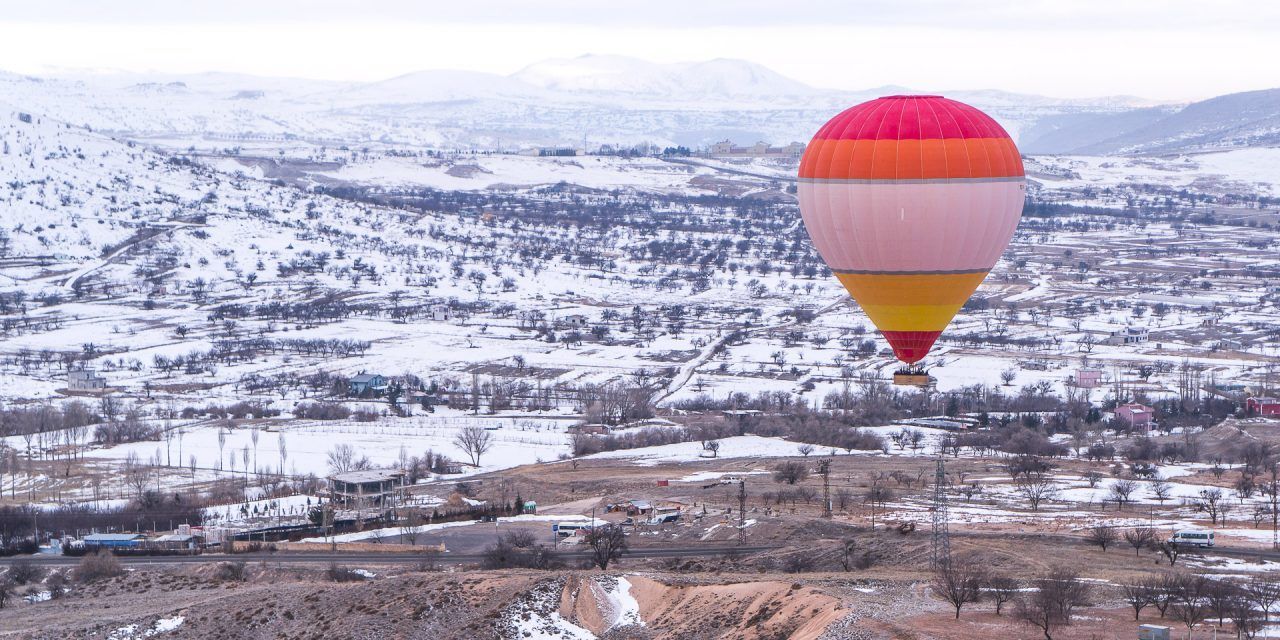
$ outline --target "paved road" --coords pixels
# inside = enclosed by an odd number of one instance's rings
[[[118,560],[127,565],[161,565],[221,562],[232,560],[255,562],[261,561],[286,564],[329,563],[356,564],[411,564],[426,560],[449,564],[461,564],[478,562],[484,558],[481,553],[453,554],[358,552],[333,552],[328,550],[311,552],[261,552],[230,555],[215,553],[193,556],[121,556]],[[711,557],[736,553],[748,554],[775,550],[777,546],[750,546],[718,545],[713,546],[638,548],[630,549],[624,554],[623,559]],[[22,559],[30,560],[43,566],[72,566],[80,562],[80,558],[56,555],[0,557],[0,567]],[[558,551],[557,556],[564,560],[584,560],[589,558],[589,550],[575,549],[567,551]]]

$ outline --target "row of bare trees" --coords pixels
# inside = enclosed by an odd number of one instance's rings
[[[991,572],[976,558],[960,557],[944,562],[935,570],[931,586],[933,593],[948,602],[955,609],[955,618],[959,619],[962,608],[968,604],[989,600],[995,605],[995,612],[1000,616],[1005,605],[1013,601],[1015,615],[1018,619],[1039,629],[1048,640],[1062,627],[1070,625],[1077,608],[1091,605],[1092,590],[1088,582],[1082,580],[1078,572],[1068,567],[1056,567],[1024,584],[1011,577]]]
[[[1159,612],[1160,618],[1170,618],[1185,625],[1189,631],[1197,625],[1210,620],[1215,620],[1217,629],[1221,629],[1229,620],[1238,637],[1249,639],[1256,637],[1269,621],[1269,613],[1280,598],[1280,578],[1271,574],[1258,574],[1246,580],[1211,577],[1193,573],[1170,572],[1162,574],[1154,574],[1121,586],[1123,598],[1133,610],[1135,621],[1139,619],[1143,610],[1150,606]]]

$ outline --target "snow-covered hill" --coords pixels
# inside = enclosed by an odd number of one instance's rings
[[[67,366],[96,368],[118,401],[158,426],[164,413],[193,408],[184,424],[187,450],[206,482],[222,474],[221,422],[203,419],[202,408],[247,401],[282,412],[262,452],[284,468],[284,437],[296,473],[323,472],[327,453],[336,442],[357,446],[377,464],[393,464],[400,445],[462,457],[452,438],[462,425],[497,426],[497,443],[479,471],[554,459],[568,450],[564,418],[583,413],[601,388],[636,385],[662,407],[740,394],[819,403],[861,377],[884,378],[897,365],[838,282],[828,277],[809,244],[788,186],[795,160],[711,160],[699,158],[550,157],[260,141],[241,150],[159,149],[36,113],[0,110],[0,398],[5,407],[68,400]],[[962,310],[930,359],[941,392],[994,387],[1015,367],[1018,386],[1064,390],[1083,355],[1111,376],[1151,363],[1193,362],[1223,379],[1254,381],[1274,343],[1275,297],[1235,263],[1276,274],[1275,213],[1262,199],[1277,192],[1277,150],[1253,149],[1175,158],[1029,158],[1030,195],[1050,210],[1030,213],[973,307]],[[308,418],[299,403],[316,401],[339,378],[365,371],[416,379],[449,393],[455,407],[365,423]],[[86,458],[114,464],[129,458],[167,460],[167,441],[94,447]],[[127,85],[157,101],[228,90],[169,81]],[[1176,365],[1143,377],[1143,393],[1166,398],[1176,387]],[[1150,329],[1152,343],[1135,346],[1101,344],[1108,335],[1132,325]],[[479,382],[495,415],[475,417],[458,405]],[[232,452],[258,448],[250,428],[227,435]],[[352,409],[386,410],[383,400],[351,400]],[[290,105],[290,96],[224,99]],[[1051,210],[1070,205],[1097,207],[1096,213]],[[53,479],[35,481],[49,493]]]
[[[1280,88],[1224,95],[1181,107],[1154,107],[1106,114],[1092,113],[1068,114],[1046,118],[1025,134],[1023,142],[1024,151],[1034,153],[1113,154],[1118,153],[1166,153],[1239,148],[1280,146]]]
[[[505,149],[557,145],[639,144],[702,146],[727,138],[739,143],[804,141],[838,110],[879,95],[930,90],[926,88],[891,87],[845,90],[812,87],[750,62],[724,59],[696,62],[659,64],[625,57],[590,55],[535,63],[509,76],[456,70],[426,70],[376,82],[334,82],[215,73],[185,75],[80,73],[42,79],[0,72],[0,104],[89,128],[179,147],[291,139],[329,145],[403,145],[450,149]],[[1038,153],[1067,152],[1123,134],[1178,110],[1123,95],[1089,99],[1064,99],[991,90],[960,90],[940,92],[988,111],[1016,137],[1028,139]],[[1233,132],[1234,145],[1267,144],[1266,138]],[[1111,145],[1115,148],[1143,148],[1141,138]]]

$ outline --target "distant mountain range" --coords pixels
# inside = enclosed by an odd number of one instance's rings
[[[1025,153],[1067,153],[1097,155],[1124,153],[1166,153],[1201,150],[1270,146],[1280,146],[1280,88],[1225,95],[1180,107],[1164,106],[1129,110],[1111,114],[1085,113],[1046,117],[1022,132],[1020,145]]]
[[[217,73],[182,75],[87,73],[38,78],[0,72],[0,101],[18,109],[116,134],[178,145],[298,138],[321,143],[417,145],[440,148],[514,148],[542,145],[652,144],[702,146],[726,138],[740,143],[805,141],[830,117],[847,106],[881,95],[914,91],[900,86],[847,91],[813,88],[751,62],[724,59],[664,65],[626,57],[590,55],[535,63],[509,76],[454,70],[421,71],[377,82],[336,82]],[[1064,99],[991,90],[939,92],[988,111],[1016,137],[1025,153],[1048,154],[1164,153],[1280,144],[1280,93],[1280,89],[1228,95],[1188,105],[1163,105],[1129,96]]]

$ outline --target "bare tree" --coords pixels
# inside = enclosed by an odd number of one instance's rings
[[[997,615],[1001,615],[1003,605],[1011,601],[1018,594],[1020,587],[1020,582],[1010,576],[996,575],[989,575],[986,580],[984,591],[995,604]]]
[[[1047,575],[1032,582],[1035,590],[1017,601],[1016,614],[1019,619],[1040,629],[1046,640],[1052,640],[1052,634],[1058,627],[1070,624],[1075,606],[1088,605],[1089,587],[1074,570],[1062,566],[1050,570]]]
[[[1223,499],[1223,491],[1218,488],[1202,489],[1193,501],[1193,505],[1199,510],[1207,513],[1210,517],[1213,525],[1217,525],[1223,510],[1222,497]]]
[[[0,578],[0,609],[3,609],[14,594],[14,583],[6,577],[4,578]]]
[[[846,488],[842,487],[836,490],[834,494],[835,498],[834,500],[836,508],[843,511],[847,508],[853,497],[853,493]]]
[[[1041,502],[1052,499],[1058,495],[1058,489],[1052,477],[1045,473],[1029,472],[1019,476],[1014,482],[1016,492],[1026,500],[1033,511],[1038,511]]]
[[[1153,591],[1153,595],[1151,603],[1160,613],[1160,617],[1164,618],[1175,601],[1178,590],[1178,576],[1169,573],[1158,577],[1153,577],[1147,580]]]
[[[1235,601],[1243,595],[1242,591],[1237,584],[1232,581],[1223,579],[1224,580],[1210,580],[1205,593],[1205,598],[1208,610],[1217,620],[1217,627],[1221,628],[1225,619],[1229,617],[1235,607]]]
[[[470,459],[473,466],[479,466],[482,456],[492,448],[492,433],[480,426],[474,425],[462,428],[455,437],[453,443],[461,449]]]
[[[1125,601],[1134,609],[1136,622],[1138,620],[1142,609],[1154,603],[1156,595],[1155,592],[1156,586],[1150,581],[1143,580],[1138,582],[1123,584],[1122,589]]]
[[[134,490],[136,496],[140,498],[145,489],[149,476],[149,471],[135,451],[130,451],[127,455],[124,465],[123,473],[127,482]]]
[[[1105,552],[1109,546],[1118,541],[1119,535],[1114,527],[1103,524],[1098,524],[1091,527],[1086,534],[1086,541],[1091,544],[1099,546]]]
[[[1269,613],[1272,608],[1280,599],[1280,580],[1274,574],[1255,574],[1249,581],[1245,587],[1251,599],[1259,605],[1264,615],[1264,622],[1269,620]]]
[[[1171,485],[1164,478],[1156,477],[1151,482],[1150,487],[1153,497],[1162,504],[1171,497]]]
[[[984,581],[981,565],[969,559],[955,559],[950,562],[942,563],[935,572],[931,586],[933,593],[950,603],[955,608],[955,619],[958,620],[962,607],[967,603],[978,602],[982,594],[981,588]]]
[[[532,531],[525,529],[519,529],[505,533],[504,538],[510,546],[519,549],[525,549],[534,547],[537,543],[536,537]]]
[[[627,550],[627,540],[622,526],[613,523],[591,527],[584,539],[585,543],[590,547],[593,564],[602,570],[606,570],[610,562],[619,558]]]
[[[718,457],[718,452],[721,447],[721,444],[719,440],[711,439],[702,441],[703,450],[710,452],[712,458]]]
[[[344,473],[350,471],[362,470],[371,468],[372,464],[367,457],[359,456],[352,445],[345,443],[341,443],[334,446],[327,454],[328,464],[333,473]]]
[[[874,529],[877,509],[883,509],[887,502],[891,501],[894,496],[892,490],[879,484],[875,484],[868,489],[864,496],[864,501],[871,507],[871,525]]]
[[[412,513],[406,517],[404,522],[399,529],[400,538],[412,546],[416,545],[418,539],[421,531],[415,526],[415,522],[420,519]]]
[[[285,434],[282,430],[278,435],[278,450],[280,462],[279,467],[279,473],[282,477],[285,473],[285,465],[288,454]]]
[[[1117,504],[1119,509],[1123,509],[1130,501],[1132,493],[1136,490],[1137,486],[1133,480],[1126,478],[1121,478],[1113,482],[1110,486],[1110,496]]]
[[[807,478],[809,474],[809,469],[804,463],[792,460],[782,462],[775,466],[773,476],[774,480],[780,483],[784,482],[789,485],[793,485]]]
[[[1143,548],[1150,546],[1155,542],[1156,536],[1154,529],[1148,527],[1143,526],[1125,530],[1123,534],[1124,540],[1135,549],[1135,557],[1138,556]]]
[[[1246,640],[1253,640],[1267,625],[1267,613],[1256,608],[1250,598],[1241,596],[1233,599],[1229,613],[1238,635]]]
[[[841,552],[840,561],[842,568],[846,571],[851,571],[854,567],[865,568],[870,565],[870,551],[864,551],[860,560],[857,554],[857,542],[853,538],[844,540],[841,546]]]
[[[914,452],[919,452],[919,450],[923,448],[926,437],[926,434],[922,431],[917,429],[913,429],[908,431],[908,447]]]
[[[1208,614],[1208,594],[1212,580],[1204,576],[1189,574],[1183,574],[1176,577],[1172,584],[1175,588],[1172,612],[1174,619],[1184,623],[1188,628],[1189,633],[1196,624],[1204,621]]]

